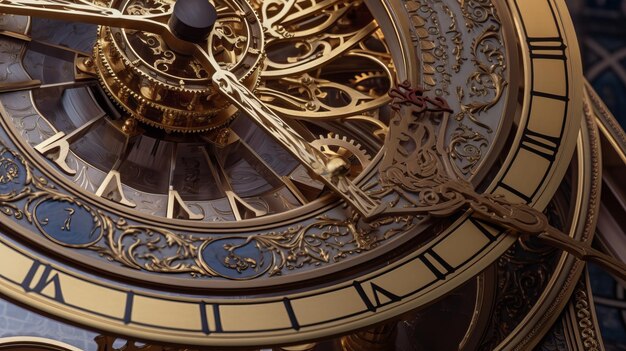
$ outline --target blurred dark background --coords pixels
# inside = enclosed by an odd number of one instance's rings
[[[585,74],[587,78],[620,123],[622,127],[626,129],[626,0],[567,0],[577,33],[582,56]],[[606,351],[626,350],[626,290],[623,283],[618,282],[599,268],[590,265],[589,269],[591,284],[593,289],[597,315],[605,345]]]
[[[567,0],[577,32],[582,53],[585,75],[621,124],[622,128],[626,126],[626,0]]]

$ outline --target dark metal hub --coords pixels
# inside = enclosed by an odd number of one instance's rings
[[[174,9],[168,24],[173,33],[179,38],[186,41],[197,43],[203,42],[210,34],[217,19],[217,12],[214,6],[207,0],[177,0],[174,6]]]

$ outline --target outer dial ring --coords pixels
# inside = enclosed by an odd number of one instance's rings
[[[466,214],[440,236],[421,249],[379,270],[330,286],[301,293],[286,292],[280,296],[239,299],[226,299],[218,297],[197,298],[167,295],[103,282],[50,261],[40,259],[7,238],[1,238],[0,253],[0,291],[14,299],[56,316],[96,328],[139,338],[177,343],[217,346],[246,346],[290,343],[319,338],[360,328],[395,317],[407,311],[424,305],[463,283],[489,265],[507,249],[515,238],[476,221]],[[522,49],[525,73],[524,100],[518,131],[511,151],[490,190],[511,200],[526,201],[541,209],[549,201],[569,164],[575,145],[580,119],[582,87],[582,75],[574,33],[564,4],[560,1],[537,0],[529,1],[511,1],[507,3],[515,21]],[[528,145],[528,139],[542,137],[554,143],[554,153],[548,160]],[[269,318],[262,320],[244,317],[253,310],[262,312]],[[561,114],[555,113],[554,104],[561,106]],[[177,318],[162,319],[166,314]]]

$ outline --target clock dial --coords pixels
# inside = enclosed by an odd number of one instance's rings
[[[161,341],[220,346],[277,344],[321,337],[365,326],[422,306],[473,277],[505,251],[515,238],[496,226],[465,213],[443,220],[412,213],[412,207],[386,193],[390,180],[399,179],[393,189],[416,185],[402,182],[402,171],[436,183],[439,170],[434,150],[445,150],[445,172],[490,193],[543,208],[552,196],[571,159],[580,120],[580,69],[572,30],[560,14],[564,6],[557,1],[424,4],[414,1],[225,0],[212,2],[217,18],[207,38],[198,40],[203,55],[193,56],[171,37],[141,30],[133,18],[157,18],[153,29],[165,24],[175,2],[130,0],[86,4],[90,10],[115,11],[132,23],[125,28],[11,15],[1,16],[4,77],[0,88],[2,111],[0,186],[4,226],[13,234],[0,243],[3,259],[24,269],[0,273],[3,293],[51,314],[112,332]],[[341,174],[320,175],[279,135],[285,130],[327,160],[342,162]],[[391,211],[369,219],[334,192],[344,190],[336,180],[378,200]],[[233,99],[215,77],[229,76],[243,99]],[[408,101],[433,115],[428,123],[401,105]],[[275,133],[258,119],[271,118],[285,127]],[[418,202],[437,203],[439,195],[425,192]],[[254,114],[266,110],[269,117]]]
[[[92,59],[87,51],[79,58],[69,51],[67,65],[78,61],[77,71],[64,78],[44,80],[57,67],[40,62],[49,59],[47,53],[39,55],[40,61],[24,60],[23,70],[43,82],[30,105],[44,117],[33,130],[28,123],[17,120],[15,124],[27,143],[39,153],[52,159],[54,171],[87,192],[126,206],[126,212],[210,223],[248,219],[285,212],[313,202],[323,194],[323,185],[310,177],[294,158],[232,106],[211,87],[209,74],[196,60],[167,49],[158,36],[144,32],[103,27],[83,30],[81,38],[69,36],[67,43],[90,41],[89,34],[96,35]],[[304,112],[311,120],[304,125],[295,120],[291,122],[321,151],[346,158],[353,166],[351,175],[356,177],[380,150],[386,122],[384,117],[389,90],[396,73],[382,33],[362,4],[325,8],[323,15],[289,12],[295,36],[282,40],[263,37],[264,27],[249,3],[219,5],[217,25],[208,39],[209,53],[226,69],[235,74],[246,88],[262,90],[268,104],[293,115]],[[271,65],[268,57],[261,66],[261,56],[274,57],[283,56],[295,52],[289,59],[291,69],[282,75],[262,76]],[[139,5],[130,3],[118,6],[122,12],[141,13],[167,12],[170,5]],[[103,93],[122,109],[102,106]],[[58,101],[68,101],[71,110],[56,111]],[[262,13],[276,17],[275,8],[266,6]],[[339,32],[330,38],[318,39],[325,31]],[[348,18],[364,14],[362,22],[351,23]],[[297,56],[305,45],[314,52]],[[253,20],[235,15],[243,11],[251,14]],[[325,20],[324,25],[305,25],[315,20]],[[339,125],[342,115],[353,121]],[[321,56],[318,47],[331,49]],[[35,54],[28,48],[26,58]],[[337,118],[327,118],[335,112]]]

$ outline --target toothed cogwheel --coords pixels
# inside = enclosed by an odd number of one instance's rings
[[[311,145],[317,148],[325,154],[329,156],[338,156],[348,161],[351,165],[349,176],[353,177],[356,176],[371,163],[371,157],[365,149],[356,141],[334,133],[330,133],[326,136],[322,135],[311,143]]]
[[[160,37],[154,34],[111,27],[101,26],[98,31],[98,40],[93,52],[99,80],[109,96],[132,117],[146,124],[173,132],[202,132],[220,127],[232,119],[237,110],[212,86],[209,72],[203,69],[198,61],[187,55],[177,53],[169,49]],[[237,77],[246,88],[252,91],[259,83],[261,66],[264,56],[264,35],[258,16],[247,0],[225,0],[223,5],[232,9],[243,9],[245,14],[241,21],[235,24],[219,18],[212,33],[203,45],[217,61]],[[165,12],[171,4],[153,0],[131,0],[120,5],[119,11],[140,15]]]

